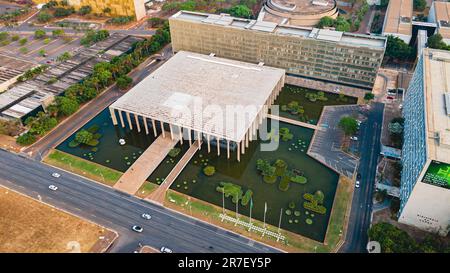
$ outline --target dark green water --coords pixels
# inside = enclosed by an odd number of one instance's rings
[[[114,126],[112,123],[109,110],[108,107],[81,128],[86,129],[94,125],[100,126],[99,132],[102,136],[99,141],[98,150],[97,152],[91,152],[92,147],[86,146],[81,146],[74,148],[69,147],[67,144],[75,138],[75,134],[74,134],[68,138],[57,147],[58,150],[80,157],[122,172],[125,172],[130,166],[151,144],[155,139],[153,134],[145,135],[145,133],[139,133],[135,130],[131,130],[126,127]],[[122,146],[118,144],[121,138],[125,139],[126,144]]]
[[[216,147],[212,147],[212,152],[208,154],[204,143],[203,149],[196,154],[170,188],[222,207],[222,193],[215,191],[221,181],[234,183],[241,186],[245,193],[248,188],[253,191],[253,205],[252,217],[263,221],[264,209],[264,203],[267,202],[268,209],[266,216],[267,223],[278,226],[281,208],[287,209],[290,201],[294,201],[296,205],[295,210],[300,211],[300,216],[282,214],[281,228],[291,231],[322,242],[325,236],[329,217],[337,186],[338,174],[311,158],[306,153],[313,131],[302,127],[281,123],[280,127],[287,127],[295,137],[290,141],[279,141],[279,147],[276,151],[270,152],[260,151],[261,141],[253,141],[241,157],[241,162],[236,161],[236,152],[232,153],[233,158],[227,159],[226,152],[222,151],[220,157],[214,152]],[[306,184],[302,185],[291,182],[288,191],[284,192],[278,189],[279,180],[274,184],[266,184],[256,168],[256,162],[259,158],[268,160],[272,163],[278,159],[284,160],[290,168],[294,168],[303,171],[308,180]],[[320,189],[325,195],[324,205],[328,211],[324,216],[313,212],[314,216],[307,215],[303,205],[302,194],[308,192],[313,193]],[[213,165],[216,169],[216,173],[211,178],[203,174],[202,170],[205,165]],[[238,209],[240,214],[249,215],[249,205],[243,207],[240,203]],[[229,197],[225,201],[226,208],[235,211],[235,205]],[[308,217],[314,222],[310,226],[305,222]],[[304,146],[298,144],[298,140],[305,142]]]
[[[170,188],[217,205],[222,207],[222,194],[215,190],[221,181],[234,183],[241,186],[245,193],[248,188],[253,191],[253,205],[252,217],[262,221],[264,212],[264,203],[267,202],[266,222],[277,227],[281,208],[287,209],[289,202],[294,201],[297,207],[291,211],[299,210],[300,216],[282,214],[281,228],[297,233],[318,241],[323,241],[325,235],[339,175],[305,154],[314,131],[302,127],[281,123],[279,127],[287,127],[294,136],[292,140],[286,142],[279,139],[279,146],[276,151],[266,152],[260,151],[261,141],[255,141],[251,142],[244,155],[241,155],[241,162],[237,162],[235,151],[232,156],[228,161],[224,148],[218,158],[214,145],[209,155],[206,150],[206,144],[193,158]],[[113,126],[108,109],[106,109],[82,127],[86,129],[96,124],[100,126],[99,133],[103,135],[100,140],[97,152],[91,152],[92,147],[81,146],[72,149],[67,144],[75,138],[75,133],[59,145],[57,149],[68,153],[120,171],[125,172],[129,167],[139,156],[155,139],[151,134],[147,135],[143,132],[139,133],[135,130]],[[279,180],[273,184],[266,184],[256,168],[256,162],[259,158],[268,160],[273,163],[278,159],[284,160],[290,169],[302,170],[308,181],[305,185],[291,183],[288,191],[284,192],[278,189]],[[303,200],[302,195],[307,192],[312,193],[320,189],[325,195],[324,205],[327,209],[327,214],[321,215],[315,213],[313,218],[303,207]],[[188,148],[187,141],[181,146],[177,144],[183,151],[171,161],[169,155],[164,159],[148,180],[154,183],[166,177]],[[205,176],[202,171],[205,164],[215,166],[217,172],[211,177]],[[239,213],[249,216],[249,205],[245,206],[239,205]],[[227,198],[225,204],[228,209],[235,210],[235,204],[231,202],[231,198]],[[122,146],[118,143],[120,138],[125,139],[126,145]],[[313,221],[310,225],[305,222],[307,218]]]
[[[325,97],[329,99],[326,101],[318,101],[312,102],[304,96],[308,93],[315,93],[319,92],[316,90],[305,88],[289,85],[285,85],[282,90],[282,91],[273,105],[280,105],[279,116],[301,121],[298,115],[294,115],[290,113],[285,111],[281,111],[281,106],[286,105],[292,101],[296,101],[300,103],[298,104],[303,107],[305,111],[305,116],[307,116],[307,122],[313,124],[317,124],[324,106],[333,105],[345,105],[356,104],[358,98],[347,96],[345,96],[344,100],[340,99],[338,94],[330,93],[325,91]]]

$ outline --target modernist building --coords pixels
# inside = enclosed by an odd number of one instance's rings
[[[443,235],[447,235],[450,224],[450,84],[450,52],[437,50],[424,49],[406,94],[403,111],[403,115],[405,119],[404,140],[402,155],[402,166],[401,191],[400,195],[401,203],[399,221],[408,224],[430,231],[438,232]]]
[[[287,74],[293,76],[319,80],[371,90],[384,54],[386,41],[386,37],[379,37],[353,34],[321,29],[281,25],[271,22],[235,18],[225,14],[219,15],[181,11],[169,18],[172,46],[175,52],[183,50],[207,54],[213,53],[220,57],[254,63],[262,62],[269,66],[285,69]]]
[[[321,18],[327,16],[336,19],[339,13],[338,12],[337,5],[335,0],[315,0],[311,1],[299,0],[266,0],[260,13],[258,19],[259,20],[274,22],[280,24],[287,24],[297,26],[307,26],[312,27],[318,24]]]
[[[428,21],[437,25],[436,32],[442,35],[443,41],[450,45],[450,3],[448,2],[433,1],[431,8],[428,15]]]
[[[104,8],[108,8],[111,10],[107,15],[114,16],[134,16],[138,20],[139,20],[146,16],[146,11],[145,7],[144,0],[68,0],[69,5],[74,7],[77,10],[83,6],[90,6],[92,9],[92,13],[104,14]],[[36,4],[41,4],[49,2],[51,0],[33,0]],[[56,1],[61,2],[60,0]]]
[[[147,77],[110,106],[111,115],[114,125],[127,126],[138,131],[144,131],[148,134],[160,135],[178,140],[182,143],[187,140],[192,145],[197,141],[200,148],[203,142],[209,153],[214,145],[219,156],[222,148],[229,159],[235,152],[238,162],[251,140],[255,139],[258,128],[267,113],[269,107],[275,100],[284,84],[285,71],[281,69],[219,58],[209,55],[180,51],[163,65]]]
[[[383,26],[382,35],[386,36],[391,35],[397,37],[401,39],[406,43],[410,43],[412,36],[412,22],[413,4],[413,0],[390,0],[387,9],[385,17]]]

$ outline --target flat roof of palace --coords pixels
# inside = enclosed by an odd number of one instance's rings
[[[383,27],[383,33],[389,33],[407,35],[412,35],[412,24],[413,4],[413,0],[390,0],[388,6]]]
[[[303,27],[288,25],[273,23],[275,22],[261,21],[233,17],[227,14],[213,14],[185,11],[180,11],[169,18],[171,19],[177,19],[206,24],[220,25],[224,27],[234,28],[272,33],[280,35],[294,36],[306,39],[312,39],[338,43],[338,44],[356,47],[367,47],[381,49],[385,49],[386,38],[381,36],[375,36],[360,34],[355,34],[337,31],[307,27]]]
[[[136,114],[148,118],[204,133],[224,139],[239,142],[243,139],[246,133],[278,83],[283,79],[286,72],[282,69],[237,61],[184,51],[180,51],[155,71],[139,83],[110,106],[115,109]],[[229,115],[233,114],[226,111],[228,106],[248,107],[247,117]],[[221,112],[224,116],[218,116]]]
[[[426,48],[423,52],[424,64],[424,79],[426,106],[427,146],[428,158],[450,164],[450,77],[450,52],[441,50],[435,50]]]

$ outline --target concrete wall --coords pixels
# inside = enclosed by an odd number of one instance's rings
[[[364,88],[371,90],[376,78],[376,74],[384,55],[384,49],[377,49],[355,46],[345,45],[319,40],[306,39],[297,36],[279,35],[269,32],[253,31],[210,24],[205,24],[173,18],[169,18],[173,50],[176,52],[182,50],[206,54],[214,53],[219,57],[233,59],[253,63],[264,62],[266,65],[286,69],[286,73],[301,76]]]
[[[421,229],[432,232],[438,232],[443,236],[447,235],[450,224],[450,190],[440,187],[420,182],[417,182],[399,218],[399,222],[415,226]]]

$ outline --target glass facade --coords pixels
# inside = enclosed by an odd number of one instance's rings
[[[427,161],[426,140],[426,126],[425,122],[426,116],[425,101],[424,78],[424,74],[423,55],[422,55],[417,65],[412,79],[405,96],[403,111],[403,117],[405,118],[404,135],[404,141],[402,151],[402,162],[403,168],[402,170],[400,195],[401,202],[399,214],[401,213]]]
[[[362,46],[353,46],[325,40],[311,39],[296,35],[281,35],[274,32],[265,32],[206,23],[170,18],[170,23],[173,51],[185,50],[205,54],[215,53],[216,56],[253,63],[262,62],[266,65],[285,69],[288,74],[313,78],[366,89],[371,89],[374,83],[378,69],[384,56],[384,48],[373,48]]]

